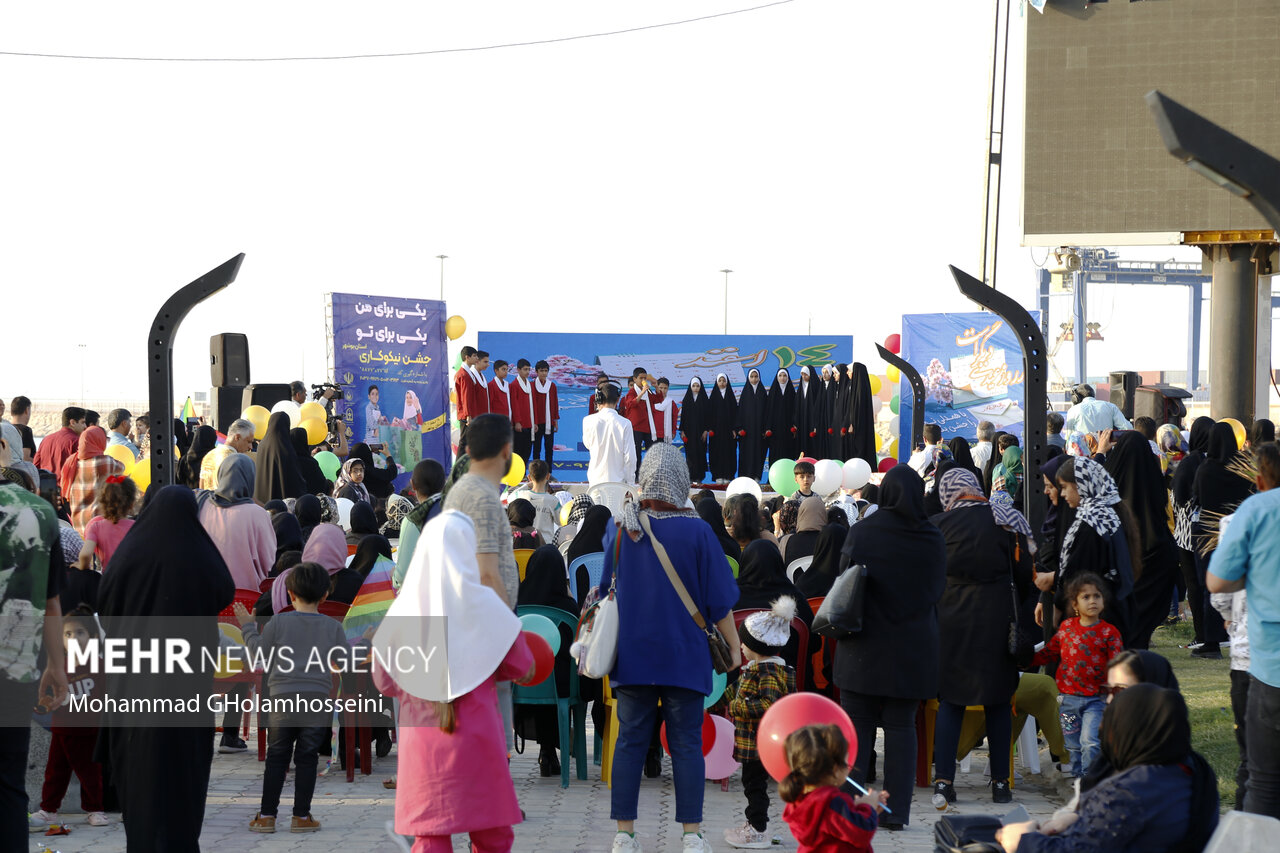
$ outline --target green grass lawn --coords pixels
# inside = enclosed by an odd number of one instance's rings
[[[1173,626],[1158,628],[1152,639],[1151,650],[1165,656],[1172,665],[1189,709],[1193,748],[1209,761],[1217,776],[1222,809],[1228,810],[1235,804],[1235,773],[1239,755],[1234,733],[1234,719],[1230,705],[1229,654],[1224,646],[1222,660],[1207,660],[1191,657],[1188,650],[1180,647],[1193,642],[1192,622],[1188,619]]]

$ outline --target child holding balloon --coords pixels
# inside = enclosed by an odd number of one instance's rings
[[[765,831],[768,824],[768,775],[757,751],[757,734],[761,718],[778,699],[796,691],[796,675],[780,656],[791,636],[791,622],[795,615],[796,603],[791,596],[783,596],[772,603],[771,611],[753,613],[740,624],[739,636],[745,661],[728,711],[735,725],[734,759],[743,764],[742,778],[747,804],[744,824],[724,831],[725,840],[731,847],[749,849],[769,849],[772,840]]]
[[[888,799],[888,792],[871,790],[856,798],[840,790],[848,774],[849,743],[838,725],[810,725],[799,728],[785,738],[785,751],[790,773],[779,782],[779,795],[786,804],[782,817],[799,843],[798,853],[856,853],[871,850],[871,842],[878,825],[878,816]]]

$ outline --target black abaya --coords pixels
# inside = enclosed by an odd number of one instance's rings
[[[123,808],[129,853],[198,851],[213,751],[214,717],[203,698],[213,691],[213,673],[201,671],[200,661],[218,653],[217,614],[233,600],[235,586],[225,562],[200,523],[194,493],[182,485],[162,488],[113,555],[110,572],[104,576],[99,597],[99,614],[108,637],[143,643],[176,637],[190,644],[193,674],[131,676],[108,675],[105,692],[116,698],[199,698],[200,711],[184,716],[185,727],[156,726],[155,714],[139,714],[103,721],[97,759],[108,765]]]
[[[314,495],[331,492],[332,484],[324,475],[318,463],[311,454],[307,439],[306,431],[300,427],[290,430],[290,437],[295,455],[296,464],[304,485],[305,493]]]
[[[785,594],[796,600],[796,615],[809,627],[813,622],[813,612],[807,600],[787,577],[781,556],[775,543],[760,539],[751,543],[743,550],[738,579],[740,597],[733,610],[760,608],[769,609],[777,599]],[[796,666],[798,657],[798,637],[793,629],[792,635],[780,655],[790,666]]]
[[[695,504],[695,510],[700,517],[709,524],[715,534],[726,556],[739,562],[741,558],[741,547],[727,532],[723,517],[723,512],[719,503],[715,498],[704,498]]]
[[[200,488],[200,474],[201,464],[205,455],[217,445],[217,432],[212,426],[202,425],[196,429],[190,450],[184,455],[179,463],[177,474],[178,481],[192,489]]]
[[[797,444],[798,428],[795,421],[796,413],[796,394],[787,371],[781,369],[769,389],[767,397],[766,440],[770,465],[781,459],[798,459]]]
[[[851,384],[846,372],[846,365],[839,363],[836,367],[837,374],[827,388],[827,421],[828,433],[822,458],[842,459],[844,448],[844,441],[850,421],[850,407]]]
[[[299,472],[295,453],[290,437],[289,417],[284,411],[271,414],[265,436],[259,444],[255,460],[255,477],[254,500],[261,506],[274,499],[297,498],[306,493],[302,476]]]
[[[875,400],[871,390],[868,371],[863,363],[854,363],[849,408],[850,431],[846,437],[843,461],[861,457],[874,471],[878,463],[876,452],[874,427]]]
[[[806,598],[823,597],[829,592],[840,571],[841,552],[846,537],[850,528],[839,524],[827,524],[818,537],[811,566],[794,582],[797,588]]]
[[[704,385],[695,396],[691,387],[685,394],[680,409],[679,429],[684,443],[684,450],[691,483],[700,483],[707,474],[707,442],[703,434],[710,430],[710,402]]]
[[[822,445],[821,436],[825,435],[825,426],[822,418],[823,398],[823,387],[821,381],[815,378],[812,368],[804,367],[801,371],[801,377],[795,392],[795,410],[793,420],[797,428],[796,458],[805,455],[814,456],[818,447]],[[807,383],[804,378],[807,371],[809,378]]]
[[[709,391],[711,414],[711,435],[709,440],[710,472],[713,479],[728,481],[735,478],[737,467],[735,434],[734,430],[737,420],[737,402],[731,385],[722,390],[717,387]]]
[[[768,427],[766,400],[770,396],[761,381],[754,385],[749,382],[744,386],[739,399],[737,413],[738,450],[739,454],[738,469],[742,475],[759,481],[763,471],[765,448],[765,432]]]

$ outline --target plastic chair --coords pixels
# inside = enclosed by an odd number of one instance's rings
[[[936,719],[939,703],[935,698],[923,703],[917,714],[917,771],[916,786],[921,787],[931,787],[931,777],[934,753],[934,743],[936,727]],[[1015,784],[1014,760],[1014,741],[1011,745],[1009,756],[1008,782],[1012,790]],[[983,706],[967,706],[965,714],[985,712]],[[959,769],[967,773],[967,754],[959,763]],[[1032,732],[1034,739],[1035,726],[1028,726]]]
[[[272,588],[276,578],[274,577],[270,577],[261,581],[259,585],[259,593],[268,593]]]
[[[738,561],[731,557],[726,555],[727,560],[734,577],[737,578],[739,574],[739,566]]]
[[[341,623],[345,618],[349,610],[351,605],[347,603],[336,602],[325,600],[318,605],[318,610],[320,614],[327,615]]]
[[[234,594],[233,603],[219,612],[217,622],[232,625],[239,629],[241,624],[234,614],[234,603],[240,603],[252,612],[258,600],[261,596],[261,591],[245,589],[236,589]],[[227,690],[217,690],[218,685],[243,684],[249,684],[252,688],[251,693],[256,690],[259,679],[258,675],[247,669],[236,674],[215,680],[215,692],[226,694]],[[242,719],[243,736],[247,737],[250,732],[250,714],[243,714]]]
[[[554,673],[540,684],[528,686],[513,683],[513,703],[530,705],[551,705],[556,707],[560,747],[562,752],[561,771],[561,788],[569,787],[570,749],[576,761],[577,778],[587,780],[585,727],[586,707],[580,698],[577,667],[571,664],[569,670],[569,687],[567,696],[558,695]],[[578,618],[572,614],[557,608],[535,605],[517,606],[517,615],[542,615],[551,620],[557,627],[565,626],[576,633]]]
[[[597,484],[589,487],[586,493],[595,503],[607,506],[610,510],[615,519],[620,518],[625,500],[629,494],[634,495],[631,487],[623,483],[610,482]]]
[[[810,556],[798,558],[790,563],[787,567],[786,571],[788,579],[794,583],[796,572],[808,570],[812,563],[814,558],[811,554]]]
[[[568,568],[568,578],[570,593],[575,600],[581,600],[576,585],[577,569],[584,566],[587,570],[589,581],[588,590],[593,587],[598,587],[601,581],[604,567],[605,555],[602,551],[579,557],[572,561]]]
[[[534,549],[516,549],[513,551],[518,569],[519,579],[522,583],[524,579],[528,562],[534,552]]]
[[[800,690],[804,690],[805,678],[808,671],[808,660],[810,633],[807,625],[798,616],[793,618],[791,625],[792,630],[798,638],[797,658],[795,662],[797,686]],[[733,611],[735,626],[740,629],[742,624],[747,617],[755,613],[766,613],[771,611],[766,608],[746,608]]]
[[[811,667],[813,683],[818,692],[830,696],[835,690],[834,685],[826,678],[825,669],[833,661],[836,642],[815,633],[811,633],[810,638],[811,645],[809,657],[809,666]],[[826,596],[808,597],[808,602],[812,611],[816,614],[824,601]]]

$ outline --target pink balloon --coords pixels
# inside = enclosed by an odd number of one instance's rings
[[[705,778],[713,780],[726,779],[738,769],[739,763],[733,758],[734,742],[734,724],[724,717],[712,715],[711,719],[715,726],[715,740],[705,759]]]
[[[889,351],[895,354],[900,354],[901,342],[900,335],[895,333],[888,336],[885,341],[885,348]]]

